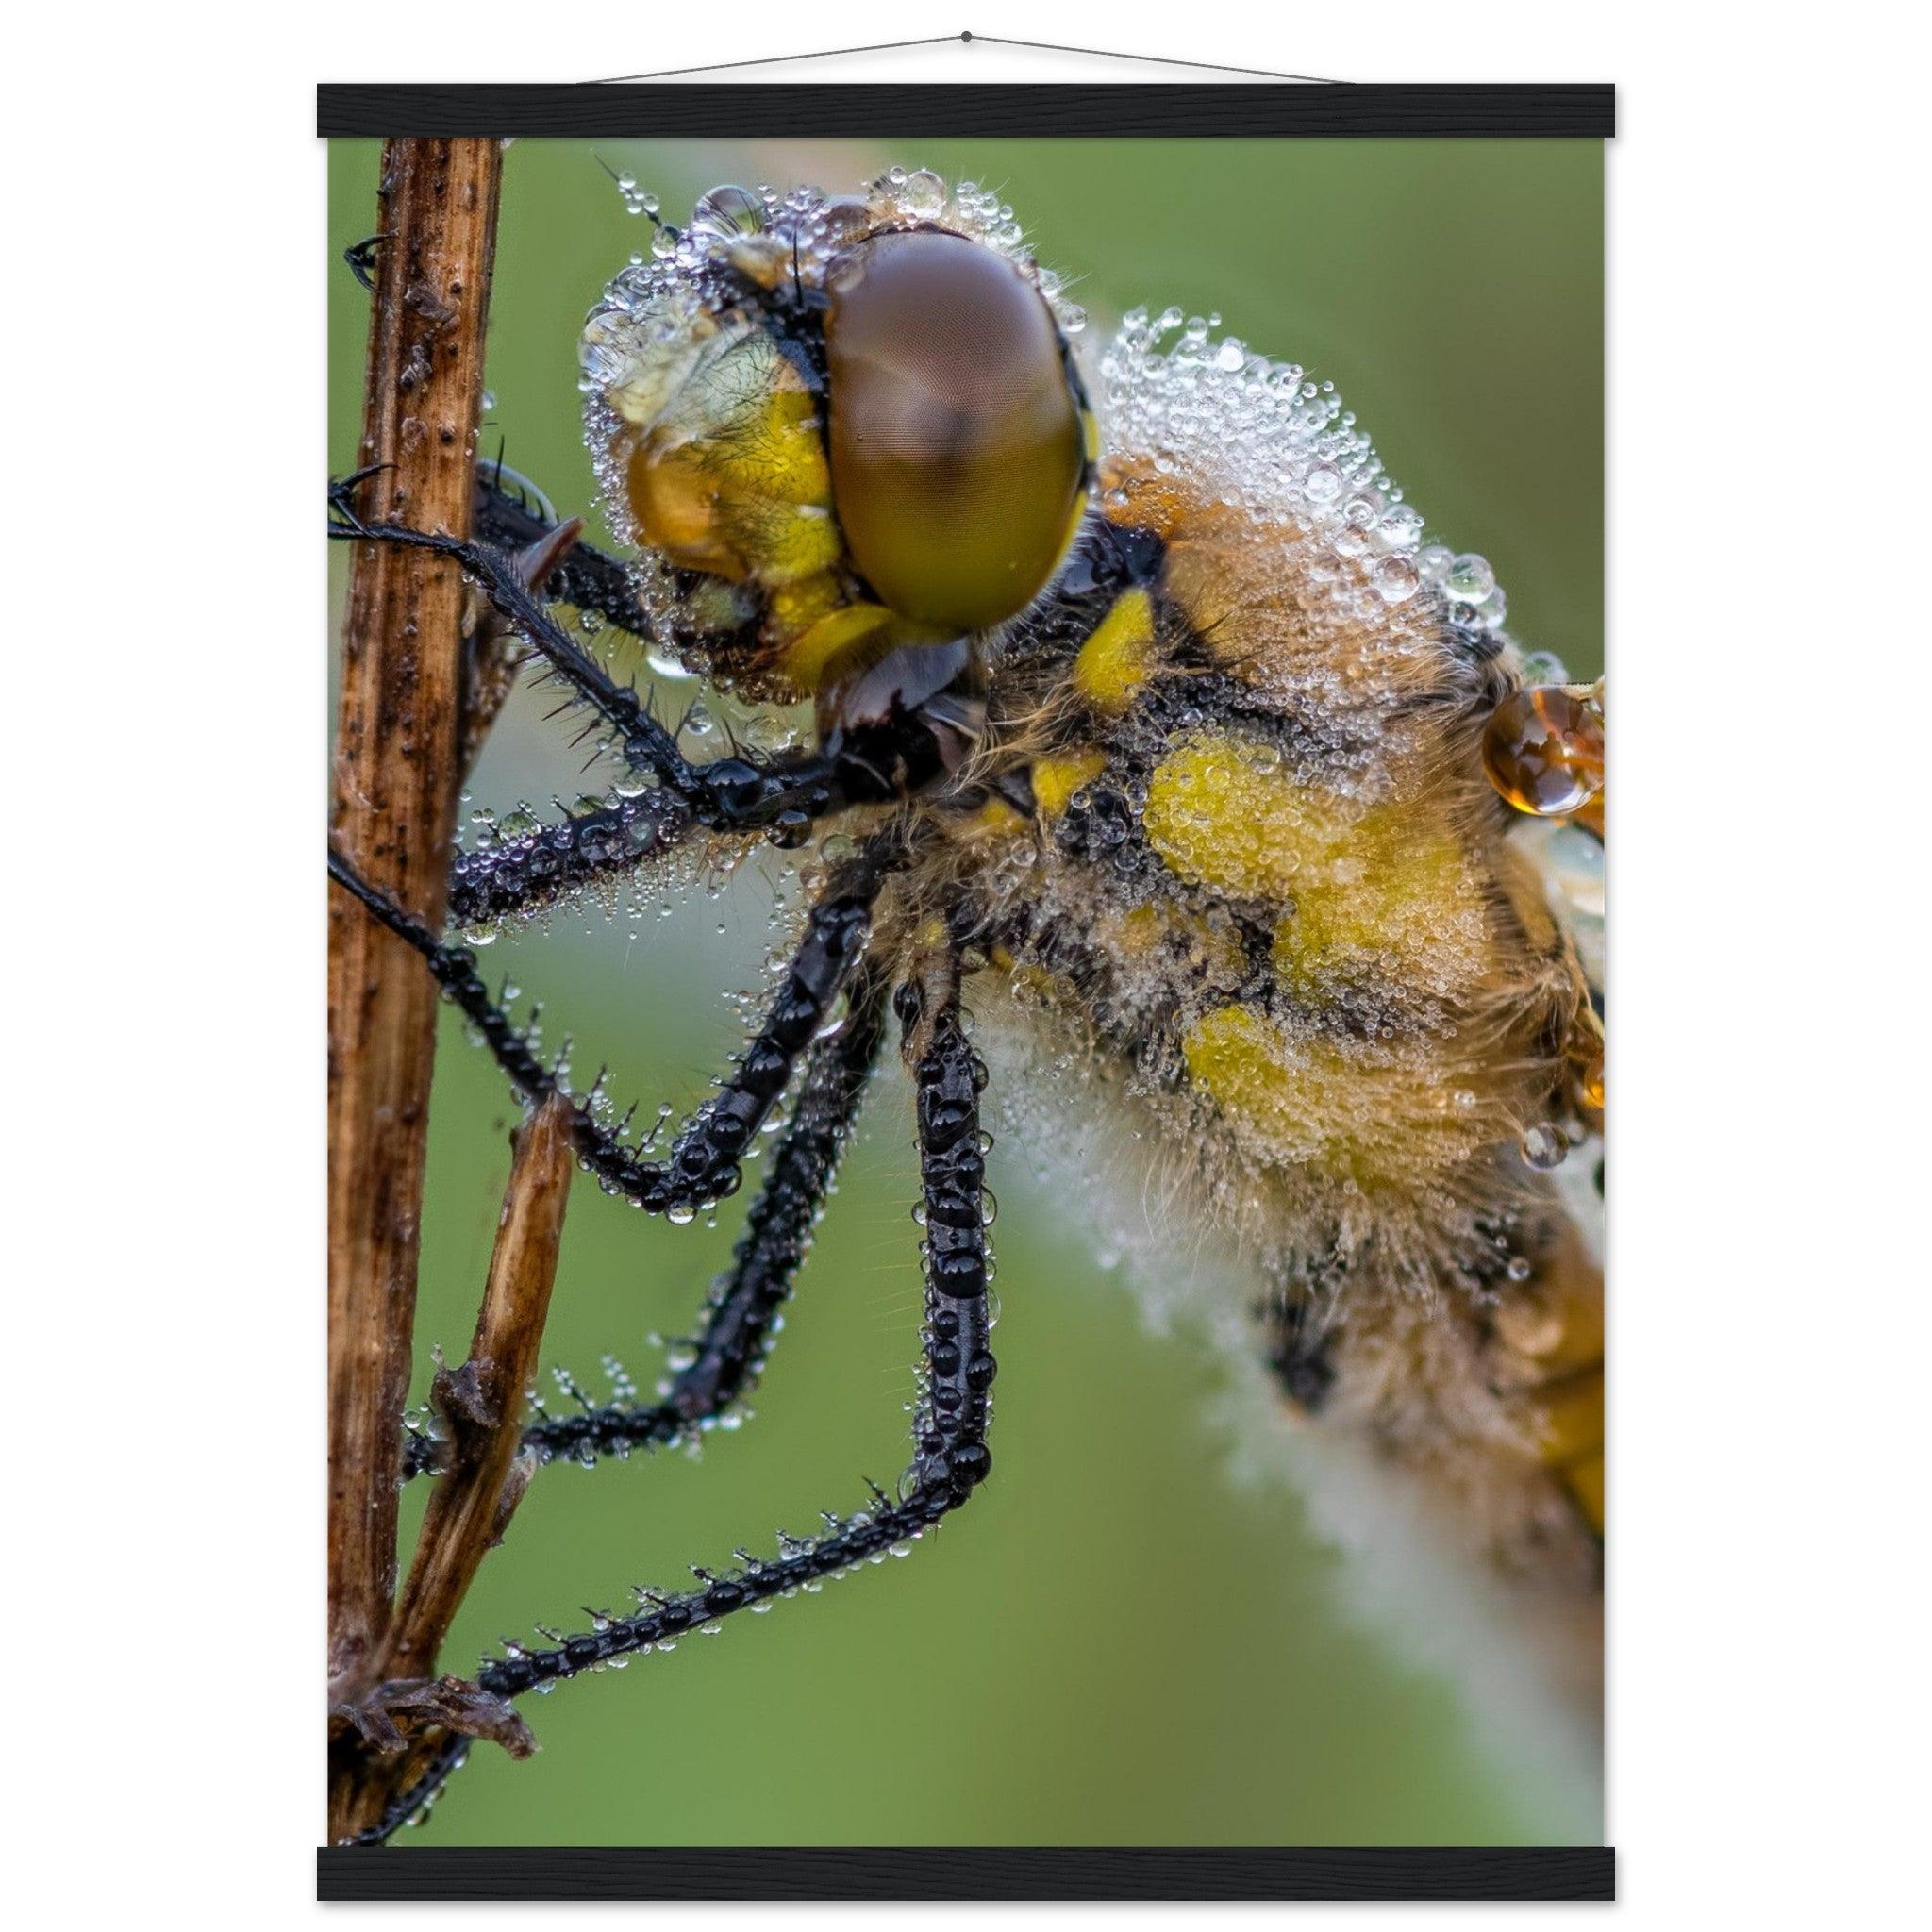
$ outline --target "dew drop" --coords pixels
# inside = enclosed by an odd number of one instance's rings
[[[1605,778],[1605,724],[1599,690],[1570,686],[1536,686],[1519,690],[1497,706],[1486,727],[1481,748],[1484,767],[1497,791],[1516,809],[1542,817],[1577,812],[1602,791]]]

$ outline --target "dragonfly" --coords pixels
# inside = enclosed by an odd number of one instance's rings
[[[690,1438],[756,1384],[878,1059],[896,1050],[915,1091],[924,1298],[906,1472],[814,1534],[701,1570],[695,1590],[641,1592],[635,1611],[485,1660],[479,1688],[512,1702],[907,1548],[964,1509],[993,1476],[987,1039],[1020,1039],[1133,1129],[1157,1234],[1224,1241],[1252,1285],[1241,1324],[1281,1408],[1518,1598],[1587,1633],[1600,1596],[1604,1521],[1602,694],[1516,642],[1491,564],[1436,539],[1331,385],[1177,311],[1133,310],[1103,345],[995,192],[896,167],[857,193],[721,186],[616,275],[583,327],[586,440],[618,549],[607,553],[500,473],[481,479],[475,537],[460,541],[364,517],[354,477],[332,491],[332,535],[452,556],[624,774],[609,795],[455,856],[447,933],[427,928],[331,851],[331,877],[415,951],[526,1106],[564,1099],[580,1164],[640,1209],[687,1222],[740,1191],[752,1152],[774,1133],[735,1256],[663,1390],[529,1423],[536,1457],[592,1461]],[[768,846],[794,856],[810,905],[752,1039],[661,1151],[597,1091],[579,1095],[480,974],[473,939],[701,851],[737,857]],[[744,707],[809,710],[797,742],[701,759],[596,650],[571,610],[639,639]],[[383,1827],[420,1808],[461,1756],[458,1739]],[[438,1440],[411,1439],[406,1474],[438,1467]]]

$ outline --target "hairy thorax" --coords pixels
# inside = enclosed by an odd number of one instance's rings
[[[1007,635],[991,663],[978,803],[937,808],[944,831],[908,897],[974,896],[978,1003],[1018,1014],[1071,1067],[1147,1122],[1138,1144],[1169,1216],[1231,1237],[1256,1275],[1256,1309],[1291,1406],[1352,1431],[1444,1493],[1475,1540],[1510,1566],[1588,1578],[1601,1519],[1601,1280],[1540,1160],[1573,1110],[1578,1040],[1593,1026],[1589,987],[1538,867],[1481,767],[1483,724],[1516,679],[1513,648],[1425,592],[1389,606],[1373,589],[1374,556],[1355,563],[1291,520],[1230,504],[1210,479],[1158,475],[1116,458],[1104,498],[1056,598]]]

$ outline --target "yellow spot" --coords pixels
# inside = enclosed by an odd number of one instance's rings
[[[1419,1174],[1442,1167],[1472,1153],[1485,1128],[1442,1108],[1428,1068],[1365,1045],[1328,1038],[1292,1039],[1275,1023],[1237,1004],[1202,1015],[1183,1035],[1183,1058],[1191,1083],[1218,1105],[1245,1140],[1274,1164],[1310,1166],[1357,1184],[1412,1187]]]
[[[1470,864],[1457,837],[1421,804],[1395,802],[1363,809],[1319,787],[1302,784],[1281,768],[1280,754],[1263,742],[1210,732],[1188,739],[1162,761],[1151,777],[1141,823],[1149,841],[1177,878],[1262,905],[1292,908],[1278,920],[1274,951],[1277,972],[1298,991],[1371,969],[1446,996],[1468,983],[1484,968],[1486,925]]]
[[[1172,871],[1186,883],[1209,887],[1245,899],[1278,902],[1291,896],[1304,862],[1327,851],[1341,834],[1339,801],[1325,800],[1281,773],[1279,753],[1248,741],[1212,733],[1189,738],[1163,760],[1151,776],[1141,820],[1146,837]]]
[[[1367,964],[1407,979],[1425,973],[1445,991],[1472,977],[1480,965],[1481,922],[1469,906],[1469,873],[1459,842],[1444,830],[1417,827],[1410,813],[1376,809],[1363,816],[1327,866],[1315,866],[1294,891],[1294,913],[1277,926],[1273,954],[1278,974],[1301,990]]]
[[[783,672],[803,693],[815,691],[828,665],[848,646],[868,636],[891,620],[891,613],[878,605],[854,604],[836,609],[820,619],[784,648]]]
[[[1009,801],[1000,796],[991,797],[965,820],[964,836],[973,839],[995,839],[1011,837],[1024,829],[1027,822]]]
[[[1049,820],[1058,819],[1065,810],[1074,793],[1105,769],[1105,756],[1097,751],[1041,758],[1031,766],[1032,789],[1041,815]]]
[[[1119,597],[1082,646],[1074,665],[1073,681],[1079,693],[1101,713],[1114,716],[1127,708],[1136,691],[1146,681],[1156,660],[1154,611],[1147,591],[1135,588]]]

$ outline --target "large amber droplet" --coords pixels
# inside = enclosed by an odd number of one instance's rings
[[[1519,810],[1541,816],[1562,816],[1581,809],[1602,791],[1605,777],[1605,725],[1600,687],[1549,685],[1522,688],[1496,708],[1486,728],[1481,753],[1487,774],[1501,795]]]

